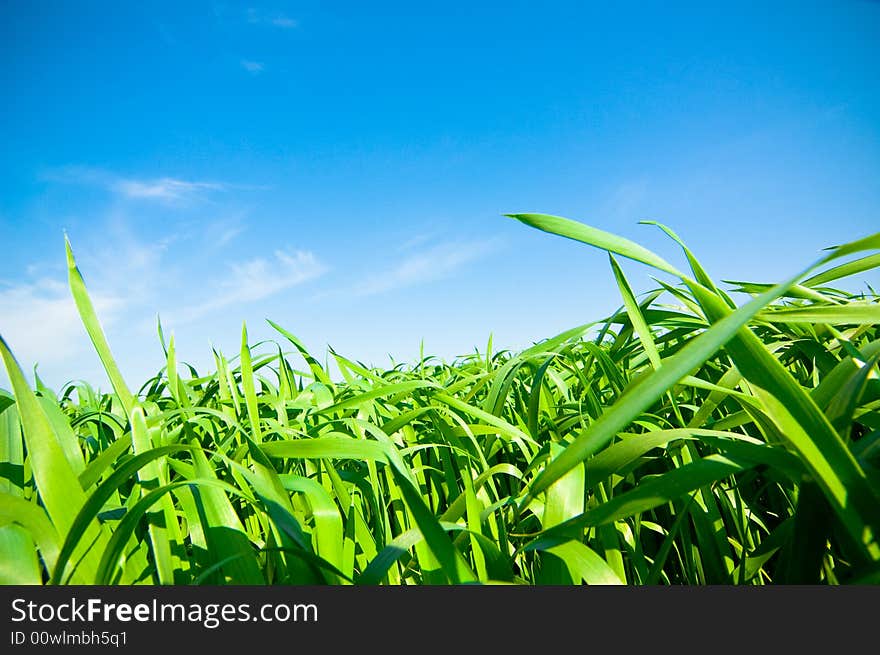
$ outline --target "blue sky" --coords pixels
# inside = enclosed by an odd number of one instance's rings
[[[66,229],[124,375],[135,388],[164,364],[154,325],[157,313],[175,336],[182,359],[206,369],[212,344],[233,355],[245,320],[254,341],[274,336],[264,319],[270,317],[296,334],[320,357],[329,346],[373,365],[416,358],[423,338],[426,352],[448,357],[482,348],[491,332],[497,347],[519,348],[612,311],[619,303],[605,255],[583,246],[533,231],[500,215],[524,210],[565,215],[635,239],[673,259],[679,256],[670,243],[638,220],[656,219],[675,227],[716,278],[774,281],[798,269],[822,248],[878,230],[880,219],[880,2],[712,4],[539,2],[411,3],[69,3],[12,1],[0,6],[0,243],[0,329],[26,370],[34,366],[53,387],[77,377],[103,384],[103,375],[67,292],[63,237]],[[637,290],[650,287],[647,269],[625,267]]]

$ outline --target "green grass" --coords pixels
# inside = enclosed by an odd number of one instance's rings
[[[837,247],[781,284],[714,282],[672,231],[660,225],[681,251],[686,271],[628,240],[564,218],[532,214],[511,216],[526,225],[606,251],[623,302],[618,313],[538,343],[522,352],[476,352],[447,364],[431,357],[387,370],[367,367],[331,351],[340,379],[336,380],[294,335],[277,325],[278,342],[251,345],[243,329],[241,350],[232,357],[215,351],[216,372],[201,374],[185,363],[159,330],[168,365],[134,391],[117,368],[68,243],[70,290],[114,391],[102,394],[81,381],[55,392],[38,382],[32,390],[5,340],[0,347],[13,391],[0,394],[0,582],[34,584],[437,584],[483,582],[526,584],[661,584],[880,583],[880,303],[875,293],[856,295],[832,287],[838,280],[880,267],[880,234]],[[617,261],[622,257],[642,263],[658,274],[656,290],[636,296]]]

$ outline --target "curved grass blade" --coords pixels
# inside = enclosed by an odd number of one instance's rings
[[[148,533],[159,584],[174,584],[174,570],[182,570],[182,563],[172,557],[172,544],[183,553],[184,545],[177,534],[177,518],[170,496],[163,496],[160,507],[160,516],[153,518],[148,526]],[[131,414],[132,442],[135,455],[151,451],[154,445],[149,433],[143,411],[140,407],[135,407]],[[138,470],[137,475],[143,494],[167,482],[161,472],[160,460],[155,459],[148,462]]]
[[[0,561],[0,585],[37,585],[42,583],[40,568],[33,540],[28,532],[19,526],[12,524],[0,525],[0,552],[4,553]]]
[[[527,506],[530,500],[546,489],[569,470],[608,444],[615,436],[655,402],[671,387],[717,352],[724,345],[762,308],[780,296],[789,285],[801,275],[776,286],[730,314],[690,341],[675,355],[665,359],[660,367],[651,373],[622,397],[591,425],[579,434],[558,457],[554,458],[531,484],[521,507]]]
[[[157,459],[172,453],[190,449],[189,446],[176,445],[156,448],[132,457],[119,465],[110,476],[89,495],[78,511],[70,516],[70,528],[66,532],[64,541],[57,560],[57,564],[49,584],[61,584],[64,580],[64,570],[70,560],[84,542],[90,542],[89,531],[94,521],[105,506],[107,502],[122,485],[128,483],[140,468]],[[101,557],[109,542],[106,538],[97,550],[97,557]],[[83,571],[93,579],[97,573],[97,565],[93,571]],[[70,575],[76,572],[83,565],[79,564]]]
[[[267,319],[268,324],[281,334],[294,345],[308,365],[313,375],[315,380],[327,386],[332,386],[332,381],[318,361],[311,355],[299,339],[289,332],[272,321]]]
[[[875,325],[880,324],[880,304],[874,303],[848,303],[844,305],[808,306],[795,306],[762,311],[757,315],[756,319],[776,323],[795,323],[818,324],[825,323],[837,325],[843,324],[866,325]]]
[[[344,570],[343,552],[344,531],[342,517],[336,504],[328,492],[315,480],[295,475],[287,474],[280,477],[285,489],[302,493],[307,497],[315,523],[314,537],[317,554],[340,570]]]
[[[324,459],[356,459],[374,461],[384,461],[391,452],[389,445],[380,442],[363,440],[340,435],[284,441],[265,442],[258,447],[269,457]]]
[[[82,321],[125,412],[126,416],[130,415],[135,403],[135,399],[125,382],[114,359],[88,293],[82,276],[76,264],[69,240],[65,237],[65,244],[67,257],[69,285]]]
[[[58,534],[48,517],[44,509],[33,503],[16,496],[0,492],[0,524],[16,524],[26,530],[36,547],[50,575],[55,569],[60,549],[60,542]]]
[[[677,269],[656,254],[632,241],[573,220],[561,217],[543,214],[527,213],[505,215],[540,230],[587,244],[648,265],[677,277],[684,277]]]
[[[86,495],[33,391],[29,387],[19,366],[4,340],[0,335],[0,352],[14,391],[30,467],[43,504],[52,522],[59,534],[66,535],[72,530],[74,519],[86,502]],[[83,572],[87,575],[94,575],[97,560],[95,554],[89,550],[89,545],[95,543],[100,547],[105,544],[107,537],[97,522],[91,521],[83,528],[87,543],[78,545],[77,552],[82,559]]]
[[[0,467],[0,491],[20,497],[24,496],[25,487],[24,464],[25,460],[22,434],[19,417],[14,397],[0,392],[0,404],[5,405],[0,412]]]
[[[577,541],[564,541],[560,543],[558,539],[543,539],[530,543],[526,550],[535,550],[547,552],[562,560],[569,571],[572,579],[576,581],[582,581],[590,585],[621,585],[625,584],[604,559],[586,545]]]
[[[702,459],[664,473],[652,479],[643,481],[635,488],[617,496],[600,505],[589,509],[582,514],[543,532],[542,537],[569,537],[586,527],[599,526],[649,510],[698,490],[705,485],[709,485],[752,467],[752,463],[740,463],[719,455],[710,455]]]
[[[817,274],[802,281],[801,285],[805,287],[814,287],[826,284],[833,281],[876,268],[880,265],[880,253],[871,255],[828,269]]]
[[[407,476],[397,470],[396,466],[392,463],[390,467],[395,480],[411,513],[433,554],[437,559],[450,582],[454,584],[476,581],[476,577],[468,567],[437,519],[424,503],[421,496]]]
[[[858,463],[827,418],[810,396],[749,329],[739,330],[726,348],[737,367],[756,390],[767,411],[791,445],[805,461],[811,473],[822,488],[855,542],[859,544],[869,559],[880,559],[880,501]],[[710,315],[718,321],[710,331],[734,315],[714,295],[693,289]]]
[[[223,568],[232,584],[244,584],[261,585],[266,583],[246,530],[224,490],[214,485],[201,485],[190,487],[202,524],[208,546],[220,558],[242,555]],[[215,472],[209,463],[205,454],[200,448],[192,449],[195,477],[204,480],[218,480]]]
[[[242,325],[242,336],[240,356],[242,386],[244,391],[246,407],[252,433],[252,439],[259,444],[262,440],[262,434],[260,426],[260,418],[254,380],[254,370],[251,358],[246,326]]]

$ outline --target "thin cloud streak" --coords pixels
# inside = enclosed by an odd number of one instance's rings
[[[167,177],[154,180],[141,180],[123,179],[114,184],[113,190],[122,195],[131,198],[139,198],[169,200],[178,200],[194,196],[206,191],[220,191],[225,189],[224,185],[218,183],[200,182],[192,182]]]
[[[245,231],[244,226],[238,225],[223,229],[215,238],[214,243],[215,247],[224,247]]]
[[[417,234],[398,245],[397,250],[402,251],[413,250],[435,239],[440,235],[440,231],[434,230]]]
[[[135,178],[123,176],[101,169],[77,166],[71,166],[51,171],[43,175],[42,179],[52,182],[57,182],[101,187],[113,194],[124,198],[136,200],[150,200],[164,202],[175,202],[188,201],[202,198],[211,193],[226,191],[234,187],[231,185],[214,181],[193,181],[167,176],[151,178]]]
[[[406,257],[398,264],[378,273],[369,276],[361,283],[355,286],[354,293],[359,296],[368,296],[438,280],[452,276],[467,264],[483,257],[496,250],[500,246],[496,240],[472,243],[449,242],[439,244]]]
[[[168,322],[188,323],[231,305],[257,301],[317,278],[326,273],[328,269],[312,252],[299,250],[290,253],[282,250],[276,250],[270,259],[259,257],[240,263],[235,263],[230,266],[227,278],[217,286],[210,300],[175,313]]]

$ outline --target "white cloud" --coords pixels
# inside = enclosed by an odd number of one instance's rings
[[[196,200],[202,198],[209,193],[228,190],[233,186],[224,183],[212,181],[194,181],[166,176],[154,178],[136,178],[121,176],[103,169],[78,166],[70,166],[50,171],[42,176],[45,180],[57,182],[88,185],[101,187],[116,195],[129,199],[162,201],[166,203]]]
[[[45,277],[36,281],[0,287],[0,331],[15,355],[20,365],[27,371],[36,363],[54,365],[75,359],[91,346],[66,283]],[[123,298],[99,293],[90,293],[91,300],[101,323],[106,328],[116,321],[125,305]]]
[[[137,222],[123,209],[113,209],[90,226],[77,228],[71,235],[71,243],[94,306],[124,375],[148,375],[161,364],[154,357],[162,354],[155,341],[156,312],[160,312],[166,329],[191,323],[190,328],[198,333],[222,317],[224,308],[265,299],[322,275],[327,269],[315,254],[306,250],[284,249],[229,264],[226,268],[202,267],[197,284],[192,282],[190,265],[202,255],[216,262],[217,253],[211,251],[233,241],[247,227],[242,217],[234,214],[188,231],[169,225],[169,234],[146,239]],[[0,331],[27,374],[38,362],[41,376],[48,384],[56,386],[76,376],[95,381],[103,379],[100,365],[80,319],[67,284],[62,243],[59,237],[58,249],[29,264],[25,277],[0,278]],[[0,364],[0,386],[5,386],[4,370]],[[258,304],[248,310],[262,310]]]
[[[355,294],[364,296],[376,294],[440,279],[451,276],[466,264],[488,254],[498,246],[495,240],[475,243],[461,243],[455,242],[443,243],[409,256],[395,266],[371,275],[355,287]]]
[[[403,242],[399,244],[398,249],[399,251],[412,250],[437,238],[441,232],[435,230],[426,232],[419,233]]]
[[[225,285],[233,291],[230,295],[235,301],[252,300],[262,298],[312,278],[324,272],[325,268],[317,259],[313,253],[306,251],[296,251],[292,254],[277,249],[274,253],[274,260],[268,261],[263,258],[256,258],[240,264],[232,264],[232,277]]]
[[[237,225],[226,227],[215,233],[214,242],[216,247],[222,247],[226,245],[239,235],[244,232],[245,226]]]
[[[271,259],[260,257],[239,263],[233,263],[226,278],[216,286],[215,290],[206,301],[181,310],[172,316],[170,322],[186,323],[228,306],[232,305],[260,300],[323,275],[328,269],[312,252],[299,250],[291,253],[276,249]]]
[[[240,64],[243,69],[250,73],[254,75],[264,72],[265,67],[264,63],[251,60],[241,60]]]
[[[606,197],[602,211],[603,215],[625,220],[631,220],[642,217],[637,215],[645,203],[649,190],[648,180],[644,179],[633,179],[620,184]]]
[[[167,177],[150,180],[121,179],[113,183],[112,188],[115,192],[130,198],[140,198],[166,200],[180,200],[193,197],[202,192],[209,191],[224,190],[224,185],[218,183],[202,182],[193,182]]]
[[[174,264],[166,261],[165,253],[177,235],[148,240],[139,237],[126,214],[118,210],[103,216],[87,229],[80,228],[71,235],[71,244],[97,316],[117,357],[124,371],[126,362],[145,350],[144,336],[149,332],[137,329],[140,317],[154,312],[155,302],[161,291],[180,283]],[[82,323],[67,282],[63,245],[59,235],[57,248],[34,248],[44,258],[27,265],[25,277],[0,282],[0,329],[26,373],[38,363],[41,376],[48,383],[57,385],[74,377],[102,379],[101,366]],[[0,387],[4,384],[4,374],[0,366]]]

